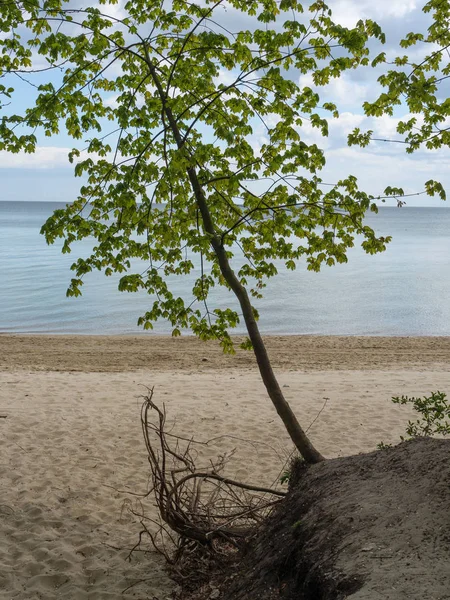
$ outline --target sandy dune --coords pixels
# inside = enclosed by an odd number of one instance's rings
[[[93,338],[0,336],[0,416],[0,456],[0,600],[66,599],[70,600],[136,598],[165,600],[172,588],[158,556],[135,554],[130,562],[125,560],[138,535],[140,524],[125,508],[137,498],[115,490],[146,493],[148,472],[139,423],[140,397],[148,386],[155,386],[155,401],[164,402],[177,430],[204,440],[229,434],[234,437],[216,439],[208,448],[212,456],[237,446],[238,450],[227,472],[232,477],[267,484],[276,479],[291,447],[248,356],[227,358],[225,369],[214,351],[192,340],[153,340],[151,346],[148,338]],[[309,431],[316,445],[328,457],[373,450],[378,442],[397,442],[411,413],[389,402],[391,395],[405,393],[417,395],[434,390],[450,391],[450,374],[444,362],[450,353],[448,338],[349,338],[291,338],[270,340],[283,389],[302,423],[308,427],[327,404]],[[132,372],[137,354],[146,366]],[[153,510],[150,500],[145,500],[144,509],[151,515]]]

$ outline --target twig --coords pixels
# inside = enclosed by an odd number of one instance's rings
[[[318,419],[325,408],[327,403],[329,399],[330,398],[326,397],[324,399],[325,401],[322,407],[314,419],[305,431],[305,433],[307,433]]]

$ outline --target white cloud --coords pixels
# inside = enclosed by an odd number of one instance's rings
[[[348,105],[360,104],[367,99],[369,91],[369,86],[352,81],[347,73],[343,73],[339,78],[332,79],[327,85],[322,88],[322,92],[329,98],[333,98],[336,103],[344,103]]]
[[[368,18],[379,19],[394,18],[399,19],[414,11],[418,3],[414,0],[378,0],[375,2],[372,0],[330,0],[329,6],[332,10],[334,19],[341,24],[348,27],[354,26],[358,20]]]
[[[374,133],[374,137],[380,137],[391,139],[398,137],[397,130],[397,126],[401,119],[393,117],[386,115],[382,116],[372,120],[371,128],[373,129]]]
[[[367,119],[364,115],[347,112],[342,112],[338,119],[329,119],[329,134],[327,147],[336,147],[347,146],[347,136],[357,127],[365,128],[365,122]],[[317,142],[319,146],[321,142]]]
[[[119,104],[118,100],[121,95],[122,94],[113,94],[104,100],[104,104],[109,107],[114,108],[118,108]],[[138,93],[135,95],[136,105],[139,108],[145,105],[145,97],[142,93]]]
[[[81,5],[78,0],[76,7],[79,8],[87,8],[91,7],[94,8],[99,9],[101,13],[108,16],[112,19],[120,20],[126,17],[128,13],[127,12],[124,7],[127,0],[120,0],[115,4],[101,4],[98,2],[92,2],[92,0],[82,0]]]
[[[235,82],[237,77],[236,74],[231,71],[221,68],[217,77],[214,78],[214,82],[217,86],[218,85],[222,84],[226,86],[231,84]]]
[[[318,93],[322,102],[329,101],[336,103],[339,110],[339,105],[343,105],[347,107],[354,106],[360,107],[364,101],[368,99],[370,95],[374,95],[369,85],[359,83],[351,79],[349,73],[344,72],[340,77],[331,79],[327,85],[321,86],[315,86],[313,80],[312,74],[310,73],[300,76],[298,81],[300,88],[309,87]]]
[[[332,140],[328,137],[324,137],[321,132],[318,128],[312,126],[308,120],[304,120],[302,126],[299,130],[300,136],[303,142],[307,144],[315,144],[323,150],[327,150],[331,146]]]
[[[391,154],[381,153],[376,146],[369,146],[368,148],[346,147],[330,150],[327,154],[327,165],[321,175],[325,181],[333,183],[351,174],[356,175],[361,189],[376,196],[382,194],[387,186],[402,187],[406,193],[415,194],[424,190],[424,183],[430,179],[438,180],[448,189],[450,183],[446,166],[447,162],[450,157],[450,151],[446,150],[442,152],[419,152],[413,155],[407,155],[399,147],[391,148]],[[442,205],[442,201],[424,196],[407,199],[409,205]]]
[[[124,7],[126,1],[122,0],[118,0],[117,4],[112,4],[107,6],[106,14],[112,18],[120,20],[125,18],[128,14]],[[101,5],[99,7],[102,11],[105,7]]]
[[[22,152],[15,154],[4,151],[0,151],[0,169],[32,169],[36,170],[62,168],[67,167],[72,169],[75,163],[85,159],[89,156],[92,160],[97,160],[99,156],[95,153],[89,153],[86,151],[82,151],[79,158],[76,158],[73,165],[69,162],[68,155],[72,148],[51,146],[37,146],[33,154]]]
[[[37,147],[34,154],[27,154],[23,152],[14,154],[4,151],[0,151],[0,168],[18,168],[45,169],[58,168],[71,165],[68,160],[68,154],[71,149],[51,146],[42,147]]]
[[[338,119],[334,119],[330,121],[330,129],[339,129],[343,130],[347,132],[351,131],[353,128],[358,127],[366,120],[365,116],[361,114],[357,114],[349,112],[341,112]]]
[[[104,104],[109,107],[113,108],[117,108],[118,106],[118,102],[119,94],[116,94],[109,97],[104,100]]]

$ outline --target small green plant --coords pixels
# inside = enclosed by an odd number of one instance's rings
[[[393,403],[403,405],[412,404],[414,409],[421,417],[415,421],[408,421],[406,432],[410,439],[419,436],[429,437],[435,435],[445,436],[450,435],[450,406],[445,393],[437,391],[430,394],[432,395],[418,398],[404,396],[391,398]],[[401,437],[402,441],[406,438]]]
[[[299,470],[305,467],[305,461],[300,455],[292,453],[290,457],[284,466],[279,479],[281,485],[286,484],[290,486],[295,482],[298,476]]]
[[[289,483],[289,482],[291,475],[291,471],[289,470],[285,470],[287,471],[284,471],[280,478],[280,483],[283,485]]]
[[[408,437],[400,436],[401,440],[403,441],[417,437],[430,437],[434,435],[446,436],[450,434],[450,406],[445,393],[437,391],[430,394],[432,395],[418,398],[415,397],[401,396],[392,397],[392,402],[396,404],[412,404],[415,411],[420,414],[421,418],[414,421],[408,421],[406,432]],[[377,449],[382,450],[388,449],[393,446],[382,441],[377,445]]]
[[[392,447],[392,444],[386,444],[382,441],[378,444],[377,445],[377,449],[380,450],[384,450],[388,449]]]

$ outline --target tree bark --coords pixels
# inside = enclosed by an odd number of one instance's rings
[[[271,400],[294,444],[305,461],[309,463],[316,463],[324,460],[324,458],[311,442],[303,429],[285,398],[275,375],[263,340],[253,313],[253,309],[246,289],[241,283],[231,267],[222,242],[215,229],[204,192],[199,181],[195,167],[188,167],[187,172],[202,219],[205,231],[211,237],[211,244],[217,257],[222,275],[236,296],[240,304],[249,337],[252,343],[254,352],[262,379]],[[150,72],[163,104],[163,110],[167,118],[171,130],[180,151],[184,146],[184,142],[176,121],[170,108],[167,104],[165,94],[155,68],[147,55],[147,62]]]

